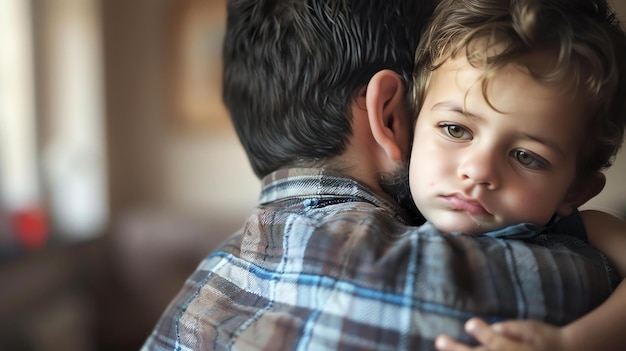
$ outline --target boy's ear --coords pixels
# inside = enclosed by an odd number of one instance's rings
[[[365,90],[366,106],[369,122],[373,136],[378,145],[382,148],[390,159],[396,161],[401,161],[409,150],[412,127],[409,114],[407,110],[407,103],[404,91],[404,85],[402,80],[398,74],[391,70],[383,70],[378,72],[372,77]]]
[[[606,176],[601,172],[597,172],[591,176],[591,177],[576,181],[574,183],[570,188],[566,197],[562,204],[558,208],[557,213],[561,216],[567,216],[575,209],[581,206],[601,192],[606,184]]]

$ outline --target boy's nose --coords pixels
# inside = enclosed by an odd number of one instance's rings
[[[489,150],[486,151],[474,150],[469,151],[459,165],[458,170],[458,176],[465,182],[470,182],[475,185],[481,185],[490,190],[493,190],[500,186],[500,176],[497,163],[497,160],[494,153]]]

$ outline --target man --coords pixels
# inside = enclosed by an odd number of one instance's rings
[[[537,318],[560,324],[578,317],[605,300],[614,285],[602,257],[572,238],[561,236],[537,236],[533,228],[519,227],[492,237],[444,235],[429,225],[409,227],[411,215],[400,208],[409,195],[392,186],[409,153],[414,112],[408,94],[412,85],[413,56],[421,30],[434,4],[426,1],[399,0],[230,0],[224,49],[224,100],[255,173],[264,180],[259,202],[240,231],[202,262],[166,311],[145,344],[143,350],[224,349],[269,350],[434,349],[434,338],[442,332],[467,343],[471,341],[462,329],[464,321],[477,314],[489,321],[505,318]],[[545,242],[542,246],[521,241],[524,237]],[[582,294],[566,294],[575,290]]]

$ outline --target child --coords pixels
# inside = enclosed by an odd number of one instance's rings
[[[441,231],[477,234],[495,231],[517,223],[529,223],[548,227],[561,218],[577,214],[576,208],[598,193],[604,187],[604,178],[600,171],[607,167],[621,145],[626,121],[626,38],[605,0],[444,0],[439,5],[417,53],[416,61],[417,73],[416,101],[421,108],[416,125],[410,167],[410,185],[415,203],[425,218]],[[622,283],[608,301],[590,314],[562,328],[551,327],[537,322],[508,322],[489,329],[483,321],[473,319],[465,328],[483,344],[482,349],[511,349],[515,347],[548,350],[602,350],[618,346],[623,350],[626,345],[626,335],[622,332],[626,321],[626,289]],[[622,278],[626,275],[626,225],[621,221],[601,212],[588,211],[580,213],[591,245],[608,256]],[[472,349],[441,336],[437,344],[440,350],[467,350]]]

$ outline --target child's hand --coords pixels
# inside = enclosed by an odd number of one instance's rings
[[[436,340],[435,345],[439,351],[468,351],[472,350],[481,351],[498,351],[503,350],[512,351],[551,350],[549,351],[565,350],[564,343],[565,345],[564,335],[562,329],[537,321],[510,321],[494,324],[490,326],[480,319],[472,318],[465,325],[466,331],[478,341],[481,345],[473,347],[458,342],[444,335],[440,335]]]

